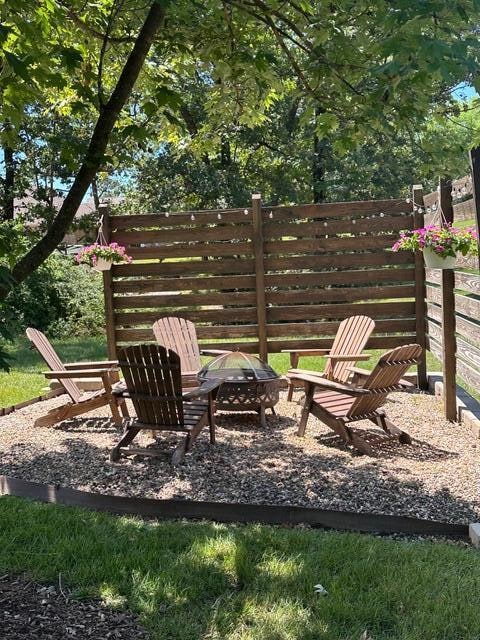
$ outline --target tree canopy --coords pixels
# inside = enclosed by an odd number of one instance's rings
[[[44,164],[54,164],[52,185],[61,180],[67,191],[61,210],[51,216],[44,234],[11,268],[12,281],[20,282],[52,252],[63,237],[91,183],[102,169],[122,171],[131,167],[146,153],[172,148],[178,162],[184,150],[199,163],[208,181],[211,175],[212,160],[228,166],[240,147],[243,151],[242,165],[248,167],[248,146],[264,150],[273,174],[277,168],[273,160],[290,148],[287,134],[267,154],[269,139],[275,127],[299,140],[298,130],[306,133],[293,156],[294,170],[305,171],[299,157],[306,140],[318,164],[311,169],[318,196],[325,171],[322,162],[331,155],[353,153],[362,144],[391,139],[415,145],[426,121],[457,117],[458,106],[450,93],[462,81],[480,89],[478,74],[480,51],[477,29],[480,7],[478,0],[457,0],[446,4],[443,0],[363,0],[315,1],[244,0],[152,1],[141,5],[135,0],[4,0],[1,12],[0,104],[1,140],[5,158],[4,203],[15,190],[15,166],[27,162],[33,148]],[[289,196],[278,192],[279,199]]]

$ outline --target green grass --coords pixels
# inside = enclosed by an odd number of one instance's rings
[[[25,338],[19,338],[13,345],[7,345],[6,350],[14,357],[10,373],[0,372],[0,407],[6,407],[32,398],[40,394],[48,385],[47,381],[42,374],[47,368],[35,349],[30,349],[30,342]],[[99,360],[106,358],[106,345],[104,337],[76,338],[62,340],[51,340],[63,361]]]
[[[59,577],[80,596],[100,596],[113,605],[128,607],[136,612],[155,640],[358,640],[366,630],[373,640],[477,640],[480,627],[480,555],[477,550],[439,543],[394,541],[365,535],[248,525],[241,526],[177,522],[155,523],[4,497],[0,499],[0,566],[2,574],[25,572],[33,579],[58,584]],[[320,583],[329,591],[325,597],[314,593],[314,585]]]

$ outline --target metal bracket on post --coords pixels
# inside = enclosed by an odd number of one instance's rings
[[[265,284],[264,255],[263,227],[261,205],[261,194],[255,192],[252,196],[253,241],[255,263],[255,274],[257,317],[258,329],[259,355],[262,360],[268,361],[267,326]]]

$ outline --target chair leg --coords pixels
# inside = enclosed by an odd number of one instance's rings
[[[126,418],[130,417],[130,416],[126,401],[124,400],[122,400],[120,404],[120,408],[122,415]]]
[[[394,423],[387,419],[384,414],[379,416],[375,419],[371,419],[371,421],[377,424],[388,434],[398,437],[399,442],[403,444],[411,444],[412,442],[411,436],[406,432],[397,427]]]
[[[314,385],[308,384],[306,391],[304,403],[300,420],[297,433],[297,436],[304,437],[308,419],[313,401]]]
[[[287,399],[288,401],[292,401],[293,392],[294,388],[293,381],[292,379],[289,379],[288,384],[288,390]]]
[[[215,402],[213,399],[209,399],[208,412],[209,431],[210,437],[210,444],[215,444],[216,440],[216,435],[215,431],[216,427],[215,420]]]
[[[176,448],[172,456],[171,461],[171,465],[175,466],[179,464],[184,460],[186,452],[191,449],[191,438],[189,433],[182,441]]]
[[[108,403],[109,403],[113,419],[115,426],[122,426],[123,422],[122,417],[119,410],[118,404],[115,398],[111,396],[108,399]]]
[[[133,427],[129,427],[128,423],[121,438],[117,445],[110,450],[110,461],[114,462],[119,460],[122,454],[121,449],[127,447],[133,440],[137,436],[141,429]]]

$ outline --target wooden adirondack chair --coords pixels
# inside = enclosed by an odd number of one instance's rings
[[[371,356],[361,353],[375,327],[375,322],[367,316],[353,316],[341,321],[331,349],[306,349],[284,350],[283,352],[290,353],[290,363],[291,367],[287,373],[287,377],[289,385],[287,399],[291,401],[295,384],[300,381],[300,375],[314,372],[297,368],[300,356],[325,356],[328,360],[322,376],[330,380],[347,383],[352,375],[349,368],[357,362],[368,360]]]
[[[126,420],[124,432],[118,444],[111,450],[110,459],[115,462],[122,456],[137,454],[155,456],[160,454],[153,449],[141,449],[128,447],[141,430],[185,432],[186,436],[173,452],[172,465],[181,462],[203,427],[209,424],[211,445],[215,443],[214,400],[215,391],[222,381],[211,380],[192,390],[182,393],[181,359],[178,354],[159,345],[146,344],[127,347],[119,351],[119,363],[125,378],[126,390],[119,392],[123,398],[131,398],[138,417]]]
[[[153,324],[153,331],[156,339],[159,344],[177,353],[180,357],[182,369],[182,383],[184,387],[196,386],[198,383],[196,375],[202,366],[200,355],[210,355],[215,356],[228,352],[223,350],[200,350],[197,337],[196,329],[194,323],[183,318],[175,317],[162,317]]]
[[[40,417],[35,421],[34,426],[42,427],[51,426],[66,419],[74,417],[106,405],[110,406],[114,421],[117,426],[122,424],[122,419],[119,412],[119,404],[124,416],[129,415],[124,399],[115,397],[112,392],[112,387],[119,379],[117,361],[63,363],[47,338],[41,331],[28,327],[26,334],[28,338],[36,348],[51,371],[44,373],[46,379],[57,379],[70,397],[70,401],[59,407],[54,408],[45,415]],[[103,389],[92,392],[83,392],[72,378],[102,378]]]
[[[340,435],[345,441],[360,451],[369,455],[375,455],[372,447],[358,433],[353,431],[348,425],[354,422],[367,419],[381,427],[387,434],[397,437],[401,443],[412,443],[408,434],[397,427],[386,417],[385,412],[381,409],[390,393],[405,388],[400,382],[409,367],[417,363],[422,353],[422,348],[415,343],[396,348],[384,354],[361,387],[342,384],[313,375],[303,375],[302,379],[306,386],[306,395],[297,435],[304,436],[309,414],[311,413]]]

